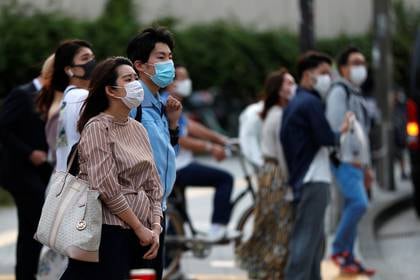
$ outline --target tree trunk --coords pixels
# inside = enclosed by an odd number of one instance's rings
[[[300,10],[301,14],[300,29],[300,50],[302,53],[309,50],[314,49],[314,21],[313,0],[300,0]]]

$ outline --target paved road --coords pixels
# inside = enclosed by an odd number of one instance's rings
[[[411,209],[401,213],[385,224],[379,231],[378,235],[380,242],[380,246],[387,263],[400,278],[406,280],[416,280],[420,279],[420,267],[418,263],[420,243],[420,221],[417,217],[413,209]]]
[[[236,267],[234,260],[233,246],[219,246],[214,247],[209,257],[205,259],[198,259],[193,257],[191,253],[186,253],[183,258],[182,262],[182,266],[186,274],[192,279],[205,280],[245,280],[247,277],[245,272]],[[12,276],[15,254],[16,222],[16,213],[14,208],[0,209],[0,241],[0,280],[12,280]],[[188,204],[193,221],[198,228],[205,231],[209,228],[212,205],[212,199],[214,191],[210,188],[193,188],[187,191]],[[221,163],[216,163],[206,158],[201,158],[200,161],[227,169],[235,175],[235,185],[234,196],[244,188],[245,184],[243,179],[243,174],[236,159],[229,159]],[[348,279],[367,280],[363,277],[353,278],[339,276],[339,272],[331,263],[323,262],[324,280],[333,280]],[[248,196],[236,209],[233,215],[230,227],[234,228],[239,215],[245,208],[251,204],[251,200]]]

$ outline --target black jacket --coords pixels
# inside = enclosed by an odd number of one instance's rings
[[[2,146],[0,158],[0,177],[3,186],[9,189],[14,187],[18,181],[34,179],[34,176],[43,177],[43,181],[48,179],[51,167],[46,164],[36,168],[30,161],[30,154],[35,150],[48,151],[48,147],[45,134],[45,124],[41,119],[35,108],[35,99],[38,93],[32,81],[31,82],[14,88],[6,97],[1,107],[0,114],[0,139]]]
[[[301,191],[303,180],[316,154],[322,146],[334,146],[338,144],[339,135],[333,132],[325,116],[325,109],[320,96],[316,91],[309,91],[303,88],[299,87],[295,96],[286,108],[283,113],[280,137],[284,152],[289,171],[289,183],[293,189],[296,202],[300,199]]]

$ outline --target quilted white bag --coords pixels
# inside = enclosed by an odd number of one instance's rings
[[[99,253],[98,255],[101,234],[102,222],[102,207],[99,197],[99,192],[89,188],[88,182],[80,179],[70,174],[69,169],[65,172],[55,172],[51,178],[48,187],[48,191],[41,215],[37,230],[34,237],[39,242],[60,253],[73,259],[90,262],[99,262]],[[71,166],[77,151],[77,148],[72,156],[68,166]]]

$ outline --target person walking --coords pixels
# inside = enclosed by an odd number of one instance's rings
[[[254,230],[250,239],[236,250],[241,267],[247,270],[250,279],[265,279],[270,280],[283,279],[283,272],[287,259],[288,241],[292,223],[292,208],[286,196],[288,192],[287,181],[288,172],[280,139],[280,132],[283,110],[294,96],[296,84],[293,77],[285,68],[268,74],[264,87],[265,96],[264,105],[261,115],[263,121],[262,130],[261,148],[265,162],[258,175],[259,180],[257,199],[255,210],[255,217]]]
[[[180,135],[179,140],[180,149],[176,159],[176,177],[175,186],[184,192],[187,186],[200,187],[211,186],[215,188],[215,193],[213,201],[213,213],[211,219],[211,225],[206,237],[207,241],[216,242],[228,236],[227,224],[229,223],[231,210],[231,195],[234,183],[234,179],[232,175],[224,170],[197,162],[194,158],[193,153],[197,152],[210,154],[215,160],[220,161],[226,158],[225,148],[227,141],[226,137],[190,119],[182,112],[179,122]],[[192,84],[186,67],[180,65],[175,67],[175,82],[166,88],[169,95],[182,102],[184,98],[191,94]]]
[[[347,146],[343,147],[344,143],[342,143],[340,158],[340,163],[333,167],[334,174],[338,184],[340,191],[344,198],[344,204],[342,213],[333,244],[333,251],[332,260],[339,265],[342,271],[346,273],[362,273],[371,276],[376,272],[372,269],[366,267],[354,257],[354,246],[357,234],[357,225],[366,211],[368,206],[368,200],[366,188],[370,188],[373,178],[373,172],[370,166],[370,150],[363,147],[363,141],[368,148],[368,136],[371,122],[368,114],[368,110],[364,99],[360,91],[360,87],[367,77],[366,61],[364,55],[356,47],[349,47],[342,51],[337,58],[337,64],[340,77],[333,85],[328,95],[326,112],[327,118],[331,126],[334,131],[339,131],[342,122],[345,118],[346,112],[351,111],[360,125],[364,140],[362,141],[356,137],[348,137]]]
[[[16,251],[16,257],[15,276],[16,280],[35,280],[38,265],[38,261],[42,245],[33,239],[41,213],[45,191],[51,174],[52,168],[47,161],[48,146],[44,129],[45,124],[35,108],[35,101],[45,81],[42,75],[28,83],[14,88],[5,99],[0,112],[0,141],[4,147],[0,156],[0,178],[2,185],[12,196],[17,208],[18,224],[18,233]]]
[[[93,73],[88,97],[84,103],[77,128],[81,135],[78,147],[80,170],[79,177],[88,181],[91,189],[98,190],[103,204],[103,222],[99,252],[99,263],[86,262],[70,259],[68,267],[61,279],[66,280],[82,280],[99,279],[120,280],[129,279],[129,272],[143,259],[155,259],[159,246],[160,223],[162,216],[161,202],[162,190],[147,133],[142,124],[129,117],[130,110],[140,105],[143,99],[144,92],[130,61],[124,57],[107,58],[97,66]],[[158,229],[153,225],[159,225]]]
[[[160,96],[159,91],[172,83],[175,76],[174,64],[172,58],[172,53],[174,46],[174,41],[171,33],[166,29],[162,27],[155,27],[151,28],[147,28],[133,38],[129,43],[127,47],[127,55],[133,64],[136,71],[140,77],[140,81],[144,90],[144,100],[141,107],[135,108],[131,111],[131,116],[134,117],[143,124],[149,136],[152,147],[153,157],[157,167],[161,183],[163,196],[162,199],[163,218],[159,227],[163,229],[160,235],[160,244],[164,244],[166,224],[165,219],[165,211],[167,208],[167,199],[171,192],[175,181],[176,172],[175,161],[179,130],[178,125],[178,121],[182,111],[182,106],[179,101],[171,97],[165,102]],[[152,261],[146,261],[142,266],[149,267],[155,269],[157,275],[157,279],[162,279],[164,259],[163,245],[159,249],[158,256]]]
[[[327,147],[335,147],[338,143],[339,134],[334,134],[325,116],[323,101],[331,84],[331,68],[332,60],[326,55],[312,51],[304,54],[299,60],[297,64],[299,85],[296,94],[284,111],[282,121],[280,136],[289,172],[289,183],[293,190],[295,209],[294,225],[289,248],[289,256],[285,271],[285,280],[321,280],[320,268],[322,256],[322,244],[324,237],[324,221],[325,211],[330,198],[329,187],[332,179],[329,161],[329,153]],[[348,119],[344,120],[341,127],[341,133],[348,130]]]
[[[92,72],[95,66],[94,54],[90,43],[82,40],[73,39],[65,41],[58,47],[55,53],[54,70],[52,81],[52,86],[51,90],[64,93],[60,108],[57,126],[56,153],[56,171],[65,171],[67,168],[67,160],[72,147],[79,141],[80,135],[76,128],[82,105],[88,94],[87,90]]]
[[[260,100],[247,106],[240,114],[239,119],[239,133],[238,137],[242,151],[245,157],[252,165],[255,171],[263,166],[264,161],[261,149],[261,141],[262,125],[263,121],[261,118],[261,113],[263,109],[264,105],[264,101]]]

